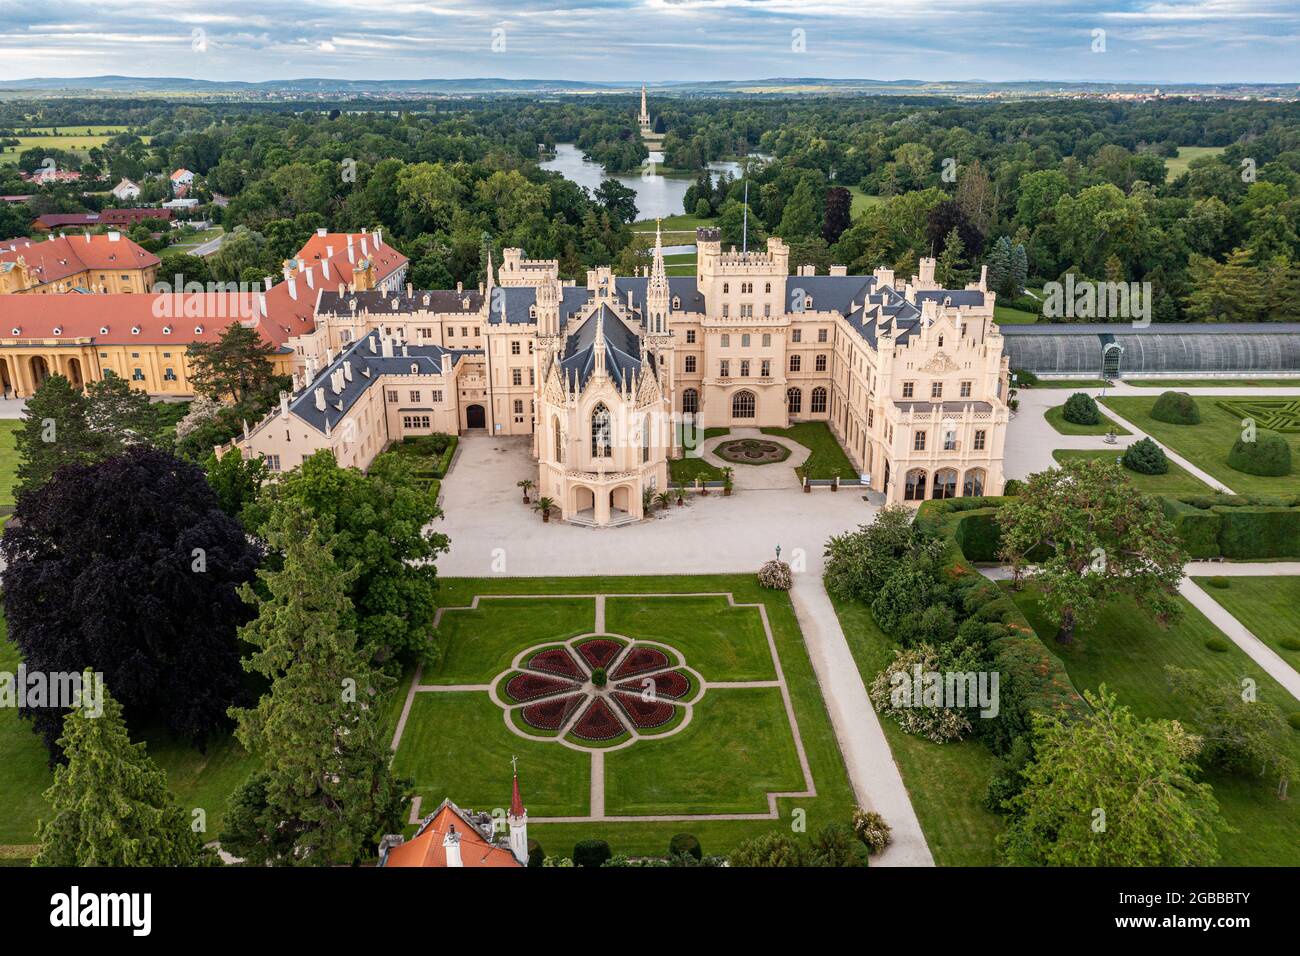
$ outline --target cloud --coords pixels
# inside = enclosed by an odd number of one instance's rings
[[[285,0],[270,11],[262,0],[226,0],[212,13],[185,0],[62,0],[56,4],[11,4],[0,32],[0,78],[130,72],[250,80],[315,76],[401,79],[486,76],[631,82],[800,76],[947,79],[1093,79],[1123,81],[1300,81],[1300,6],[1293,0],[812,0],[577,0],[568,6],[560,0],[434,0],[430,4],[406,0]],[[1090,54],[1091,29],[1106,28],[1112,54]],[[506,30],[506,53],[492,53],[492,30]],[[199,27],[208,38],[205,49],[193,49],[190,32]],[[792,48],[793,29],[805,31],[806,53]],[[1216,54],[1227,45],[1239,53],[1230,59]]]

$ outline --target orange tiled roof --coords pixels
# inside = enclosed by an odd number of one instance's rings
[[[443,842],[450,827],[454,826],[461,839],[460,844],[463,867],[520,867],[521,865],[509,849],[489,843],[454,804],[444,800],[443,805],[412,839],[389,850],[385,867],[447,867],[446,854]]]
[[[115,241],[111,236],[83,234],[78,236],[60,236],[41,241],[22,239],[9,240],[0,245],[0,263],[15,262],[22,257],[42,283],[52,283],[87,270],[135,270],[157,266],[161,260],[156,256],[120,233]]]

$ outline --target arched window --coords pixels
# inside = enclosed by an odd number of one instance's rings
[[[934,477],[932,497],[936,499],[952,498],[956,496],[957,482],[957,472],[953,469],[944,469],[937,472]]]
[[[826,412],[827,404],[827,391],[823,386],[812,389],[810,405],[810,412],[814,414],[821,414]]]
[[[649,414],[643,418],[642,433],[641,439],[642,443],[642,459],[643,463],[648,462],[650,457],[651,427]]]
[[[797,415],[801,413],[802,407],[802,393],[800,388],[792,387],[787,389],[786,397],[788,413],[792,415]]]
[[[801,356],[798,354],[791,354],[790,359],[789,368],[791,372],[799,372],[801,368]]]
[[[965,474],[963,485],[963,496],[982,496],[984,493],[985,473],[984,469],[977,468],[968,470]]]
[[[771,283],[767,282],[765,285],[765,293],[771,293],[772,289]]]
[[[904,500],[923,500],[925,496],[927,476],[925,470],[915,469],[907,472],[905,479]]]
[[[592,413],[591,426],[591,457],[610,457],[612,453],[612,441],[610,415],[608,408],[602,403],[598,403]]]
[[[753,392],[746,390],[740,390],[733,395],[732,406],[732,418],[737,419],[751,419],[755,417],[756,409],[756,399]]]
[[[687,389],[683,391],[681,401],[681,410],[683,414],[694,414],[698,413],[698,392],[694,389]]]
[[[815,358],[815,371],[821,372],[827,370],[827,356],[824,354],[817,354]]]

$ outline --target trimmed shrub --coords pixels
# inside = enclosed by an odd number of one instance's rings
[[[1227,653],[1230,649],[1230,644],[1225,640],[1219,637],[1213,637],[1206,640],[1204,645],[1208,650],[1218,653]]]
[[[613,856],[609,845],[606,841],[597,839],[581,840],[575,844],[573,855],[573,862],[576,867],[600,867]]]
[[[758,582],[763,588],[789,591],[792,586],[792,572],[789,564],[775,559],[769,561],[762,565],[758,573]]]
[[[1019,387],[1030,387],[1039,384],[1040,380],[1036,374],[1027,370],[1021,369],[1012,369],[1011,372],[1016,376],[1016,385]],[[1036,309],[1031,309],[1028,311],[1036,311]]]
[[[1217,589],[1229,589],[1231,581],[1227,578],[1222,576],[1214,576],[1207,579],[1207,583],[1208,585]]]
[[[1144,438],[1129,446],[1120,462],[1125,468],[1138,473],[1152,475],[1166,474],[1169,470],[1169,462],[1163,449],[1150,438]]]
[[[530,838],[527,843],[528,857],[529,861],[528,868],[542,867],[546,858],[545,852],[541,844],[535,839]]]
[[[1009,479],[1004,484],[1003,496],[1018,496],[1023,489],[1024,485],[1023,481],[1016,479]]]
[[[1190,394],[1184,392],[1166,391],[1157,398],[1149,414],[1153,419],[1173,424],[1188,425],[1199,424],[1201,420],[1199,408]]]
[[[1279,645],[1285,649],[1295,651],[1300,651],[1300,638],[1288,636],[1279,640]]]
[[[1294,729],[1300,731],[1300,712],[1292,712],[1287,718],[1288,724]]]
[[[1062,416],[1065,421],[1081,425],[1095,425],[1100,423],[1101,415],[1095,400],[1085,392],[1076,392],[1067,399],[1063,407]]]
[[[703,856],[700,842],[694,835],[687,833],[675,834],[671,839],[668,850],[670,857],[688,855],[699,861]]]
[[[870,854],[877,854],[892,842],[892,829],[879,813],[865,810],[855,806],[852,817],[852,828],[857,836],[867,848]]]
[[[962,515],[958,518],[955,531],[956,540],[962,551],[969,560],[980,562],[989,562],[998,560],[998,554],[1001,544],[1001,529],[996,519],[996,511],[989,510]]]
[[[1294,557],[1300,555],[1300,508],[1283,509],[1264,507],[1219,507],[1214,510],[1220,516],[1219,543],[1223,557],[1237,559]]]
[[[1286,476],[1292,471],[1291,450],[1286,440],[1277,433],[1261,429],[1256,432],[1256,441],[1245,441],[1239,437],[1228,454],[1227,464],[1237,471],[1258,476]]]
[[[1218,537],[1222,518],[1216,513],[1207,509],[1198,508],[1184,501],[1166,497],[1161,499],[1164,514],[1172,520],[1176,534],[1184,548],[1193,559],[1200,559],[1218,557],[1221,553]]]

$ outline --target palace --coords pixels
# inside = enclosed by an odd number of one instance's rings
[[[789,247],[772,237],[763,251],[723,250],[717,229],[699,229],[696,276],[668,277],[658,235],[652,265],[631,277],[615,276],[607,266],[590,270],[583,285],[560,279],[557,261],[527,259],[519,249],[506,249],[499,271],[489,262],[486,283],[477,290],[397,291],[390,282],[369,290],[346,282],[316,286],[313,330],[293,337],[294,389],[274,412],[232,444],[245,456],[264,456],[272,471],[287,471],[318,450],[329,449],[340,464],[364,468],[392,441],[437,431],[529,436],[538,466],[538,494],[555,499],[565,520],[604,526],[642,517],[642,493],[667,488],[668,460],[696,452],[700,429],[786,427],[797,421],[826,421],[868,486],[894,502],[1002,492],[1008,368],[985,277],[963,289],[943,289],[935,282],[935,260],[922,258],[917,275],[900,283],[889,268],[853,277],[841,266],[820,277],[808,266],[789,276]]]
[[[115,230],[105,234],[51,235],[44,241],[17,239],[0,244],[0,294],[55,295],[74,292],[89,293],[145,293],[152,287],[160,261],[158,257]]]

